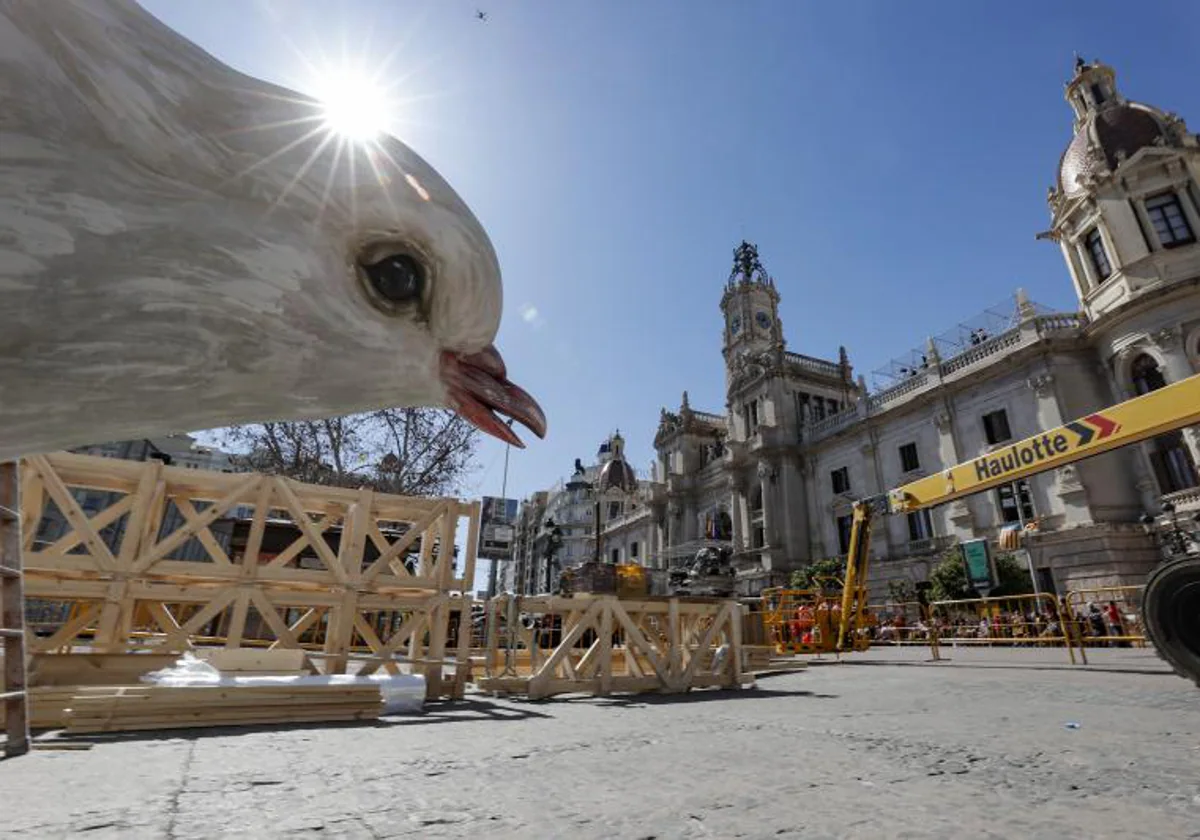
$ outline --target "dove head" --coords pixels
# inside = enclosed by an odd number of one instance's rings
[[[433,167],[394,137],[351,145],[325,127],[318,102],[227,67],[128,0],[9,0],[0,6],[0,133],[0,295],[0,459],[75,445],[248,422],[313,419],[398,406],[440,406],[454,410],[484,431],[521,446],[496,410],[544,437],[546,420],[535,400],[511,382],[494,342],[502,311],[501,273],[489,238],[472,212]]]

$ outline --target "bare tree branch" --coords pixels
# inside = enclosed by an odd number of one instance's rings
[[[288,476],[304,482],[349,487],[368,486],[380,491],[405,495],[447,495],[456,493],[473,470],[478,433],[470,424],[453,413],[437,409],[400,408],[315,421],[275,422],[231,427],[215,432],[239,466],[257,471]]]

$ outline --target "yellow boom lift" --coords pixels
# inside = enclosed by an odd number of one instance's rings
[[[1200,424],[1200,373],[1184,380],[1089,415],[876,496],[856,501],[854,508],[837,644],[839,652],[852,647],[851,626],[863,628],[872,520],[878,515],[909,513],[945,503],[1196,424]],[[1169,558],[1153,570],[1144,589],[1142,607],[1145,632],[1160,656],[1181,675],[1200,684],[1200,556],[1188,555]]]

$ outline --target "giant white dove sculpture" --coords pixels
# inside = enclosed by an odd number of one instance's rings
[[[395,406],[448,406],[484,431],[521,446],[499,411],[544,437],[546,420],[536,401],[508,380],[503,360],[492,344],[502,313],[502,287],[495,251],[479,222],[446,181],[411,149],[392,137],[380,137],[371,156],[349,152],[320,129],[317,102],[237,72],[186,40],[130,0],[0,0],[0,460],[88,443],[257,421],[319,418]]]

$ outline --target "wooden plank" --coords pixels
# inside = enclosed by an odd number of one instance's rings
[[[247,568],[256,569],[259,565],[259,555],[266,528],[266,520],[271,508],[271,502],[274,492],[274,483],[270,481],[264,481],[260,486],[254,501],[254,509],[251,525],[242,559],[242,565]]]
[[[65,623],[47,639],[38,639],[33,646],[35,652],[49,652],[64,647],[69,647],[71,643],[79,634],[83,630],[99,617],[102,607],[100,603],[86,604],[74,618]]]
[[[129,653],[111,654],[89,653],[53,654],[35,653],[30,659],[29,676],[30,684],[36,688],[74,691],[78,686],[124,684],[135,683],[145,674],[171,666],[177,659],[176,654],[135,654]]]
[[[348,582],[346,574],[329,546],[314,528],[311,520],[295,493],[290,480],[282,477],[276,477],[275,482],[276,491],[293,517],[295,524],[308,539],[311,546],[327,569],[339,583],[344,585]]]
[[[267,564],[266,568],[271,569],[284,567],[292,560],[298,557],[303,550],[310,545],[309,536],[301,529],[301,535]],[[340,522],[343,514],[340,511],[326,514],[312,526],[314,532],[319,535]]]
[[[38,473],[44,484],[46,491],[53,500],[68,523],[80,537],[96,567],[108,571],[116,570],[117,560],[112,554],[59,476],[44,456],[31,456],[26,462]]]
[[[192,521],[180,527],[160,542],[152,546],[147,543],[131,570],[136,573],[144,572],[196,534],[199,527],[208,527],[231,508],[240,503],[265,480],[266,476],[252,475],[236,484],[231,490],[219,499],[215,501]],[[172,495],[179,496],[177,491]]]
[[[402,554],[408,551],[415,542],[427,534],[431,527],[443,513],[444,505],[430,511],[419,520],[412,524],[408,531],[390,545],[374,525],[373,537],[377,537],[376,542],[382,541],[384,545],[378,546],[382,552],[362,576],[364,582],[371,582],[395,559],[400,559]],[[432,541],[423,539],[422,547],[426,543]]]
[[[161,471],[164,465],[161,461],[154,460],[146,463],[134,491],[126,497],[130,504],[131,510],[117,556],[117,566],[122,569],[131,569],[146,533],[148,520],[151,519],[157,498],[155,492],[161,481]]]
[[[222,672],[255,673],[271,672],[276,673],[294,672],[299,673],[306,670],[306,657],[304,651],[297,649],[214,649],[201,652],[200,657]]]

